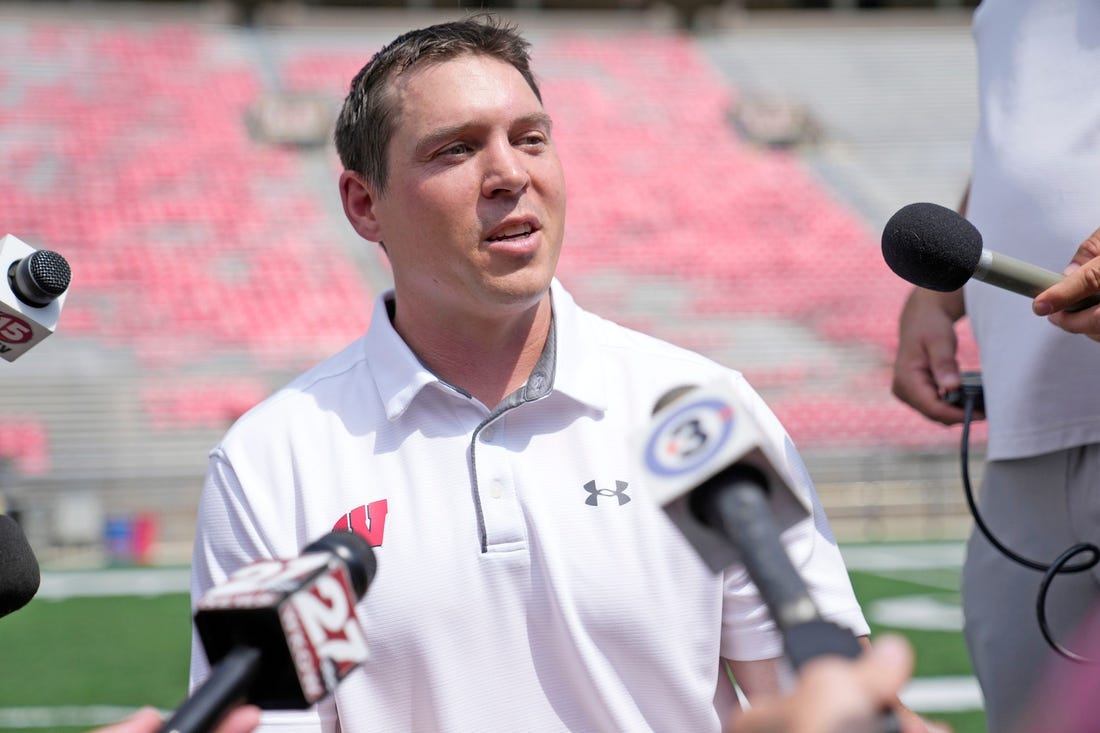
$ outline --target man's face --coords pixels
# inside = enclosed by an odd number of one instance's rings
[[[555,270],[564,234],[565,188],[562,166],[550,134],[550,119],[520,73],[509,64],[486,56],[468,55],[414,70],[396,80],[396,126],[388,150],[389,181],[386,190],[374,200],[379,236],[391,261],[398,298],[399,318],[403,306],[429,308],[437,314],[497,316],[504,312],[529,308],[545,294]]]

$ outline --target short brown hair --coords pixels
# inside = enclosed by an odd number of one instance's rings
[[[386,152],[393,130],[395,112],[390,93],[392,81],[401,74],[421,64],[449,60],[465,54],[482,54],[507,62],[518,70],[541,103],[541,92],[530,68],[529,42],[521,36],[515,26],[504,22],[492,14],[480,13],[459,21],[438,24],[404,33],[377,52],[352,80],[349,91],[336,122],[334,142],[344,168],[359,173],[380,191],[385,189],[388,177]]]

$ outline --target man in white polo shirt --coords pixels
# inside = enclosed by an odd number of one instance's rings
[[[814,515],[783,534],[791,554],[825,616],[863,636],[869,632],[809,478],[780,423],[739,374],[702,357],[583,312],[553,276],[564,235],[565,184],[548,117],[528,65],[528,42],[489,16],[409,32],[379,52],[355,78],[337,124],[336,143],[345,167],[339,187],[347,218],[364,239],[382,244],[393,268],[394,289],[379,298],[367,334],[244,415],[212,453],[200,510],[193,565],[193,594],[197,597],[241,566],[261,558],[296,556],[310,541],[335,528],[359,531],[374,545],[380,572],[360,606],[370,653],[369,662],[345,679],[333,697],[310,711],[267,714],[264,725],[298,729],[372,733],[380,731],[576,731],[580,732],[719,731],[734,698],[726,664],[750,699],[780,689],[782,643],[757,592],[741,566],[713,575],[644,490],[631,439],[669,388],[723,379],[742,394],[790,470]],[[208,673],[201,645],[194,645],[192,683]]]

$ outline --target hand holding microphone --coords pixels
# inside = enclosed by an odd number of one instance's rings
[[[800,670],[798,684],[791,693],[761,701],[755,701],[750,708],[732,720],[726,733],[872,733],[876,713],[892,703],[910,677],[913,669],[913,649],[901,636],[883,635],[860,658],[853,660],[830,657],[815,659]]]
[[[927,417],[948,426],[964,421],[964,411],[943,401],[945,393],[960,386],[960,371],[956,356],[957,342],[953,324],[966,313],[961,288],[971,278],[1034,298],[1033,309],[1039,315],[1049,315],[1052,323],[1072,333],[1082,333],[1100,341],[1100,246],[1100,229],[1080,246],[1072,264],[1080,267],[1067,277],[983,248],[981,233],[967,220],[951,209],[931,203],[914,203],[901,208],[886,223],[882,236],[882,255],[896,275],[919,287],[908,298],[899,321],[900,333],[892,386],[892,393]]]
[[[1098,229],[1081,244],[1064,272],[1065,278],[1049,288],[1034,299],[1033,310],[1037,315],[1048,316],[1051,322],[1069,332],[1085,335],[1091,339],[1100,341],[1100,309],[1092,308],[1087,309],[1073,308],[1074,304],[1100,292],[1100,229]]]
[[[882,251],[885,261],[896,274],[919,287],[942,292],[957,291],[971,278],[1034,298],[1033,311],[1039,316],[1052,316],[1052,322],[1070,332],[1083,334],[1100,341],[1100,309],[1095,308],[1100,302],[1100,228],[1079,246],[1064,276],[983,248],[981,235],[975,227],[961,215],[945,207],[930,203],[914,203],[901,208],[887,221],[882,234]],[[1087,314],[1073,315],[1088,310]]]
[[[198,600],[194,622],[212,669],[208,678],[165,724],[160,733],[196,733],[210,731],[228,710],[244,701],[265,709],[306,709],[330,693],[342,679],[367,658],[366,642],[354,607],[374,578],[377,566],[372,549],[363,537],[353,532],[335,530],[309,545],[297,559],[259,561],[237,571],[223,584],[212,589]]]
[[[887,265],[900,277],[922,288],[943,292],[957,291],[971,278],[1033,298],[1062,281],[1061,275],[984,248],[981,235],[975,227],[961,215],[946,207],[930,203],[914,203],[900,208],[886,223],[882,236],[882,252]],[[1094,291],[1077,301],[1065,304],[1066,310],[1077,311],[1100,304],[1100,293]]]

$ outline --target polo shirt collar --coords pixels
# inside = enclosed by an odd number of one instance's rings
[[[425,367],[392,326],[390,311],[394,303],[394,293],[392,289],[381,294],[376,300],[365,340],[364,347],[372,375],[385,409],[387,420],[395,420],[404,412],[421,389],[430,384],[440,383],[438,377]]]
[[[605,368],[594,356],[599,353],[599,344],[591,322],[556,278],[551,285],[553,319],[546,346],[526,385],[505,400],[529,401],[542,398],[554,390],[600,411],[606,409]],[[394,300],[394,292],[390,290],[378,296],[364,342],[364,346],[374,380],[389,420],[397,419],[408,407],[419,392],[428,385],[436,385],[449,389],[437,376],[424,366],[392,326],[390,313]]]
[[[554,319],[556,358],[554,377],[554,391],[562,393],[598,411],[604,411],[607,407],[607,364],[602,357],[604,352],[597,328],[598,320],[583,311],[556,278],[552,282],[551,291]]]

